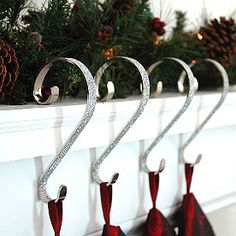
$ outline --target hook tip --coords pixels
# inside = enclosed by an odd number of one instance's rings
[[[159,94],[161,94],[163,90],[163,82],[162,81],[158,81],[157,84],[156,89]]]
[[[200,163],[202,159],[202,154],[199,154],[196,159],[194,163],[191,165],[192,167]]]
[[[202,154],[199,154],[195,162],[195,164],[201,163],[200,162],[202,158]]]
[[[61,185],[59,188],[57,195],[57,197],[55,201],[56,202],[60,201],[58,200],[63,201],[64,200],[67,194],[67,187],[65,185]]]
[[[49,97],[46,102],[48,103],[46,104],[52,104],[56,102],[59,96],[59,88],[56,86],[54,86],[50,88],[51,92],[51,93]]]
[[[115,183],[116,183],[117,180],[119,176],[119,173],[114,173],[111,178],[109,182],[108,181],[107,186],[111,185]]]
[[[181,94],[184,94],[185,90],[184,88],[183,81],[180,81],[180,79],[177,83],[178,89]]]
[[[165,159],[162,159],[160,163],[159,168],[157,172],[155,172],[155,174],[159,174],[160,173],[165,169],[166,163]]]
[[[151,94],[151,98],[156,98],[162,93],[163,89],[163,82],[162,81],[158,81],[156,85],[156,89],[155,92],[154,92]]]
[[[36,90],[36,91],[33,92],[33,95],[35,100],[38,104],[43,105],[52,104],[56,102],[59,96],[59,88],[56,86],[54,86],[50,88],[50,94],[48,98],[46,100],[43,98],[41,88]]]
[[[115,87],[113,82],[112,81],[108,81],[107,84],[107,95],[106,93],[105,97],[101,98],[100,93],[99,95],[98,86],[97,89],[97,93],[96,91],[97,95],[97,99],[101,101],[102,102],[110,101],[113,97],[115,92]]]
[[[108,81],[107,84],[108,93],[110,93],[114,94],[115,90],[115,87],[113,82],[112,81]]]
[[[194,77],[194,91],[196,92],[199,88],[199,83],[196,77]]]

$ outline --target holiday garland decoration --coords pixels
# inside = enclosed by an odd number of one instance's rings
[[[161,18],[156,17],[152,19],[151,17],[149,20],[149,28],[152,32],[153,30],[153,45],[157,47],[159,45],[160,41],[160,40],[159,36],[163,36],[164,35],[166,31],[164,27],[165,27],[165,22],[160,19]]]
[[[212,57],[227,66],[231,82],[236,84],[235,53],[235,23],[233,19],[220,18],[220,20],[214,19],[195,32],[184,30],[187,23],[186,14],[182,12],[176,12],[176,25],[166,39],[166,23],[168,19],[163,19],[152,14],[148,0],[107,0],[103,1],[95,0],[76,0],[72,3],[68,0],[48,0],[48,4],[43,6],[39,9],[32,8],[27,0],[0,0],[0,39],[10,47],[9,52],[15,64],[14,68],[8,67],[8,62],[4,61],[8,74],[14,78],[8,86],[4,83],[0,103],[22,104],[33,100],[32,91],[34,81],[40,69],[49,61],[56,57],[71,57],[82,61],[90,70],[94,74],[105,61],[115,56],[126,56],[135,58],[147,68],[161,57],[171,56],[179,58],[188,63],[195,59],[207,57]],[[44,86],[45,96],[48,96],[47,88],[57,85],[62,95],[85,96],[86,86],[77,70],[69,65],[61,64],[52,69],[47,76]],[[131,66],[122,67],[118,62],[105,74],[101,86],[101,94],[106,93],[106,84],[108,80],[112,80],[116,89],[115,97],[125,97],[131,94],[140,93],[140,87],[136,73]],[[180,68],[164,64],[151,76],[151,89],[155,91],[156,81],[161,79],[165,85],[164,89],[177,91],[176,84],[176,78],[181,72]],[[200,88],[216,87],[218,83],[217,73],[210,82],[206,76],[210,69],[204,70],[200,68],[197,76],[200,81]],[[16,53],[12,51],[13,47]]]
[[[19,65],[16,56],[15,50],[8,45],[7,43],[0,39],[0,102],[7,102],[7,101],[11,95],[13,89],[15,85],[18,75]]]
[[[227,68],[228,67],[230,63],[231,57],[236,55],[236,25],[234,19],[230,18],[231,19],[226,19],[225,17],[221,17],[219,21],[216,19],[210,21],[206,26],[201,28],[199,34],[198,33],[198,38],[203,41],[205,47],[210,58],[218,60],[221,63]]]

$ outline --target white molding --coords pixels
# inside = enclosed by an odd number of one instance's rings
[[[77,122],[80,118],[85,108],[85,104],[75,105],[74,100],[71,106],[64,102],[48,106],[31,105],[23,106],[0,106],[0,142],[2,145],[2,153],[5,154],[1,157],[0,162],[12,161],[46,155],[53,155],[56,151],[65,141]],[[138,104],[138,100],[132,100],[126,99],[125,102],[122,100],[114,100],[108,103],[98,103],[93,117],[72,148],[72,150],[79,150],[94,147],[105,146],[110,142],[113,136],[117,134],[136,108]],[[174,115],[176,111],[184,101],[185,96],[150,99],[144,112],[134,126],[121,141],[121,143],[131,142],[136,140],[151,139],[155,137],[160,129],[160,124],[165,125]],[[193,102],[183,116],[168,133],[168,135],[191,132],[201,118],[211,109],[212,105],[218,98],[220,94],[211,94],[207,95],[196,95]],[[223,105],[204,129],[208,129],[234,125],[236,118],[236,114],[232,113],[232,108],[236,106],[236,93],[230,93]],[[14,149],[9,147],[14,143]],[[224,114],[231,114],[226,116]]]

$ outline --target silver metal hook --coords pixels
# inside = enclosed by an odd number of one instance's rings
[[[100,67],[96,73],[94,77],[95,82],[96,86],[96,93],[98,100],[103,102],[111,100],[113,98],[115,91],[115,87],[113,82],[112,81],[108,81],[107,84],[107,93],[102,99],[99,91],[99,87],[100,81],[104,72],[106,69],[106,68],[110,66],[109,61],[107,61],[107,64],[102,64],[104,65]]]
[[[184,143],[181,148],[181,151],[182,155],[183,155],[184,151],[186,148],[193,140],[198,134],[205,125],[219,108],[221,106],[225,99],[228,93],[229,89],[229,81],[227,73],[223,66],[218,62],[212,59],[207,58],[197,61],[193,61],[190,65],[190,67],[193,67],[194,65],[203,61],[209,62],[215,66],[220,73],[222,77],[223,84],[223,88],[221,96],[219,100],[216,105],[215,105],[211,111],[198,127],[195,130],[190,136]],[[183,87],[185,76],[185,72],[183,72],[180,77],[178,83],[178,84],[182,84],[181,86]],[[185,163],[184,157],[182,156],[182,159]],[[198,158],[196,159],[199,159],[199,155]]]
[[[160,174],[162,171],[163,173],[164,168],[165,170],[166,163],[165,159],[162,159],[160,162],[159,166],[158,171],[155,172],[155,175]]]
[[[199,154],[195,160],[191,165],[191,167],[193,167],[201,162],[202,158],[202,154]]]
[[[162,93],[163,89],[163,83],[162,81],[158,81],[156,85],[156,89],[150,96],[151,98],[155,98],[157,97]],[[148,75],[150,76],[153,71],[158,65],[162,63],[162,61],[158,62],[156,63],[158,64],[155,63],[150,66],[147,70]]]
[[[44,78],[49,70],[50,66],[54,63],[60,61],[64,61],[76,65],[80,69],[84,76],[88,87],[88,95],[86,108],[82,118],[81,119],[72,133],[67,140],[63,146],[56,155],[45,171],[40,178],[38,184],[38,191],[40,199],[44,202],[47,203],[52,200],[47,191],[47,184],[48,180],[57,167],[71,147],[91,118],[93,114],[95,108],[96,102],[96,86],[92,75],[86,66],[78,60],[70,58],[56,58],[45,66],[40,72],[40,76],[38,76],[35,82],[34,89],[34,95],[38,93],[36,92],[41,90],[40,84],[42,85]],[[65,185],[61,185],[58,191],[56,201],[62,200],[66,197],[67,189]],[[42,103],[39,104],[48,104],[48,102],[54,100],[53,97]]]
[[[46,100],[43,100],[42,91],[42,87],[44,79],[50,68],[55,62],[60,61],[67,61],[62,58],[56,58],[43,67],[39,73],[35,81],[33,91],[33,95],[36,103],[43,105],[51,104],[56,102],[59,96],[59,88],[56,86],[51,87],[50,90],[51,92],[49,96]]]
[[[151,144],[145,151],[142,157],[141,158],[141,166],[144,171],[148,173],[151,172],[151,171],[147,165],[147,160],[148,156],[152,150],[160,141],[168,131],[181,116],[185,111],[188,107],[192,100],[195,92],[196,92],[197,84],[198,83],[191,70],[187,64],[183,61],[179,59],[170,57],[166,57],[168,58],[164,58],[159,61],[158,61],[149,67],[149,73],[150,73],[159,65],[164,61],[162,60],[172,60],[180,64],[184,69],[188,76],[189,82],[189,90],[185,101],[181,108],[174,117],[169,123],[155,139]]]
[[[62,201],[64,200],[67,194],[67,187],[65,185],[61,185],[59,188],[57,195],[57,199],[56,197],[55,202],[58,202],[59,200]]]
[[[150,98],[156,98],[162,93],[163,89],[163,82],[162,81],[158,81],[156,85],[156,88],[154,92],[152,94],[151,92]],[[140,83],[140,90],[142,93],[142,83]],[[150,75],[150,73],[147,74]],[[147,71],[148,73],[148,70]]]
[[[151,98],[156,98],[157,97],[162,93],[163,89],[163,82],[162,81],[158,81],[156,85],[156,88],[155,93],[154,91],[151,95]]]
[[[142,98],[136,111],[132,116],[131,118],[124,127],[114,139],[113,141],[97,159],[97,160],[93,162],[92,167],[92,176],[95,181],[99,184],[100,184],[105,181],[100,178],[99,171],[100,166],[102,163],[110,153],[115,147],[121,139],[127,132],[142,113],[147,102],[149,98],[150,91],[150,87],[148,75],[146,71],[142,65],[139,62],[132,58],[126,57],[114,57],[103,64],[101,68],[99,69],[100,77],[96,77],[97,81],[96,80],[97,87],[99,86],[99,82],[104,71],[112,64],[117,61],[123,60],[128,62],[132,64],[136,67],[140,74],[142,79],[143,87]],[[117,180],[118,176],[116,172],[112,177],[110,181],[107,181],[111,184],[113,183]],[[98,87],[97,90],[98,92]]]

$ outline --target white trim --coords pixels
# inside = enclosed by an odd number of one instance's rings
[[[33,105],[6,107],[1,106],[0,115],[0,140],[3,155],[0,160],[2,162],[17,160],[45,155],[53,155],[58,147],[55,137],[59,135],[60,145],[65,141],[67,137],[73,129],[73,127],[80,118],[85,108],[85,104],[74,105],[74,101],[72,105],[68,105],[68,103],[58,103],[54,105],[46,106]],[[79,150],[94,147],[104,146],[108,144],[114,135],[118,133],[138,104],[138,100],[132,100],[126,99],[125,102],[122,100],[114,100],[108,103],[98,103],[93,117],[72,148],[72,150]],[[152,139],[157,135],[161,121],[163,127],[173,116],[179,106],[183,103],[185,98],[182,96],[150,99],[144,112],[134,126],[120,142],[123,143],[144,139]],[[183,116],[167,134],[170,135],[189,132],[193,130],[198,121],[198,117],[203,117],[212,107],[212,103],[218,99],[219,94],[210,94],[208,95],[197,95],[187,111]],[[236,115],[230,111],[236,106],[236,93],[230,93],[223,105],[204,129],[209,129],[233,125],[235,125]],[[14,144],[14,149],[9,147],[9,143]],[[108,129],[113,126],[113,134]]]

